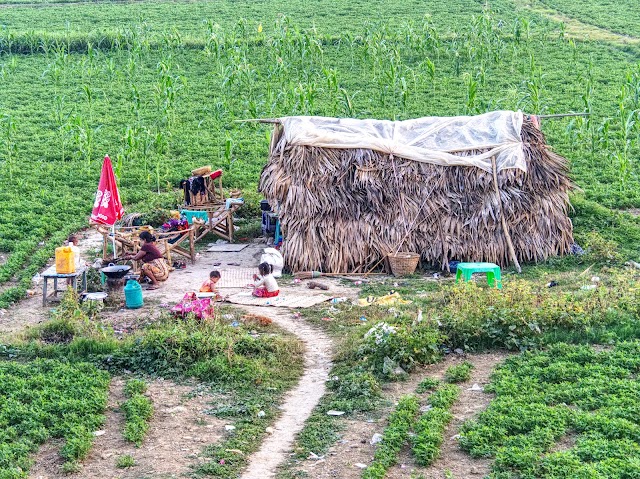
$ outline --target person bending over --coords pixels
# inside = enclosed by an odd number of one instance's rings
[[[122,259],[128,259],[137,261],[141,260],[143,262],[140,274],[140,283],[146,276],[152,282],[148,289],[157,289],[159,286],[159,282],[164,281],[169,277],[169,269],[167,263],[165,262],[162,254],[155,244],[156,239],[152,234],[147,231],[143,231],[139,236],[141,243],[140,251],[136,254],[123,256]]]

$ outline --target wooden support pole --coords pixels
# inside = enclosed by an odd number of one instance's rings
[[[505,218],[504,213],[502,206],[502,202],[497,178],[497,168],[495,156],[491,156],[492,163],[494,188],[497,196],[498,205],[500,210],[500,214],[502,227],[507,243],[510,255],[513,262],[518,272],[518,273],[522,273],[521,268],[517,258],[510,234],[507,225]]]

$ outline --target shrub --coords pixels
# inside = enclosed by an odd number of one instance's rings
[[[390,361],[398,365],[406,371],[410,371],[417,365],[435,363],[441,356],[440,346],[443,340],[442,336],[436,328],[430,325],[422,323],[415,325],[396,324],[392,326],[385,322],[380,322],[375,325],[366,333],[357,353],[375,374],[383,376],[390,376],[392,372],[385,364]]]
[[[448,383],[459,383],[467,381],[470,379],[473,366],[469,361],[463,361],[465,362],[455,365],[451,366],[446,370],[444,380]]]
[[[381,388],[379,382],[372,373],[365,371],[353,371],[347,373],[343,376],[337,376],[328,383],[328,388],[334,391],[335,396],[331,401],[331,408],[341,410],[346,412],[367,411],[373,410],[379,402],[381,397]]]
[[[135,466],[135,462],[134,458],[130,455],[125,455],[118,457],[118,458],[116,462],[116,467],[121,468],[127,468]]]

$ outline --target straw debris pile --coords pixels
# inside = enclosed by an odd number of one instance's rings
[[[398,250],[419,252],[423,261],[447,269],[450,260],[492,262],[504,266],[511,262],[507,241],[499,216],[503,213],[519,262],[536,262],[555,255],[567,254],[573,241],[571,221],[568,217],[570,183],[566,160],[548,149],[542,132],[525,118],[521,132],[527,163],[527,173],[517,169],[503,169],[497,175],[500,197],[496,193],[493,174],[472,166],[443,166],[407,160],[370,150],[358,149],[333,149],[287,144],[281,124],[274,129],[269,160],[262,173],[259,189],[271,205],[280,204],[280,221],[285,240],[283,246],[285,264],[293,271],[317,270],[327,272],[365,272],[387,254]]]

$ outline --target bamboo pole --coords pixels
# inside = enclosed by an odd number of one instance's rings
[[[495,156],[491,156],[492,163],[494,188],[497,196],[498,205],[500,212],[501,222],[503,230],[507,243],[510,255],[517,269],[518,273],[522,273],[515,251],[509,231],[505,220],[504,213],[502,206],[502,202],[497,178],[497,168]]]

